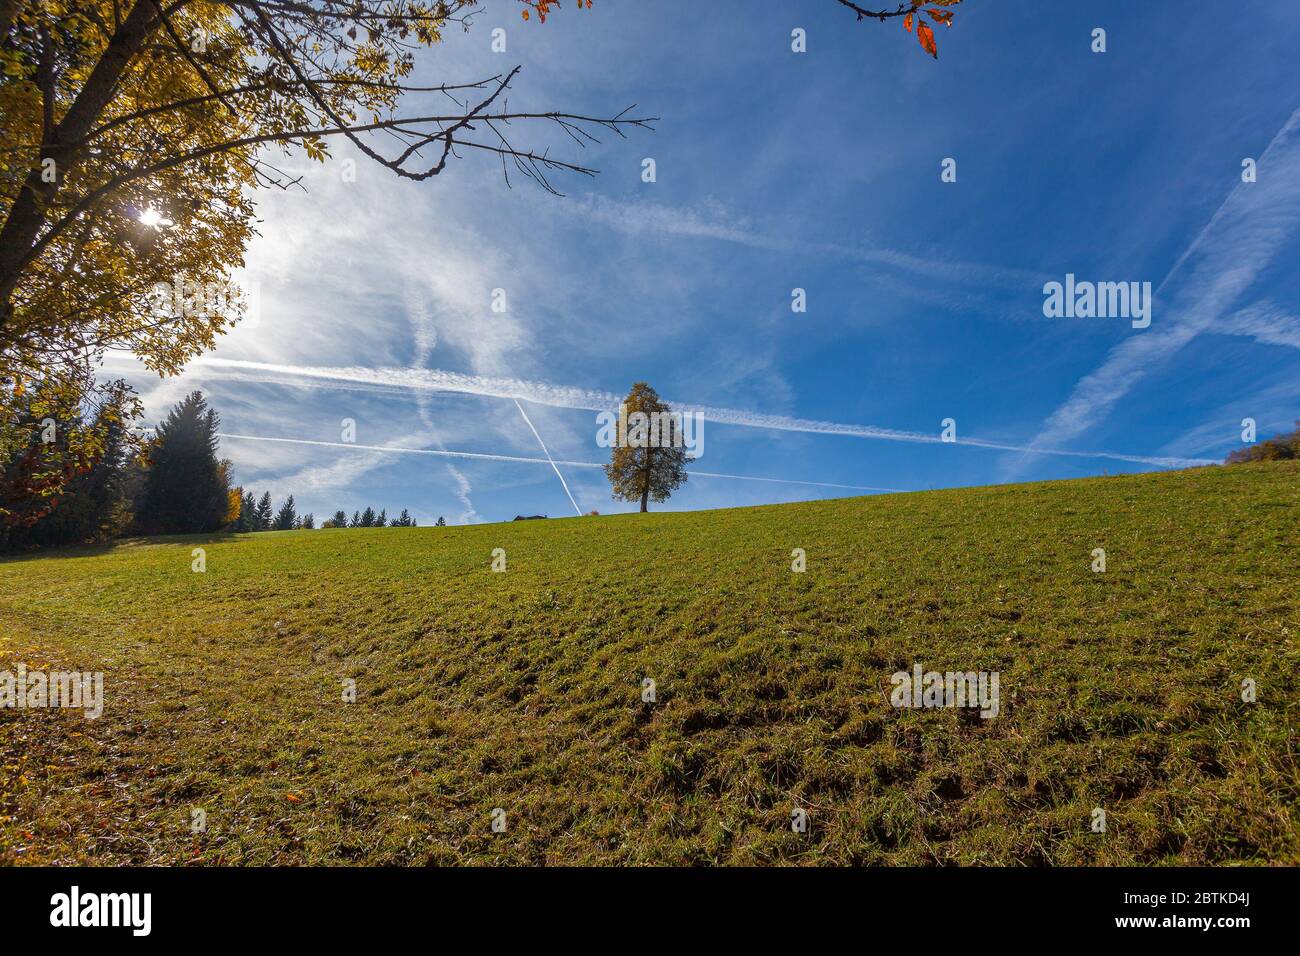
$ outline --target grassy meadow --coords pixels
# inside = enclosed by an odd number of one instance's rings
[[[447,528],[329,530],[146,540],[0,560],[0,667],[104,671],[105,711],[96,721],[76,711],[0,710],[0,864],[1252,864],[1300,861],[1300,462],[1279,462],[1164,473],[870,497],[696,513],[609,516]],[[1001,711],[992,721],[955,709],[894,709],[889,675],[917,663],[927,670],[999,671]],[[206,549],[206,572],[191,572],[192,548]],[[793,549],[806,549],[807,572],[791,572]],[[793,809],[807,810],[807,832],[792,831]],[[1106,572],[1092,572],[1092,550],[1106,549]],[[1091,831],[1093,808],[1105,809],[1106,832]],[[490,570],[494,548],[506,551],[506,572]],[[194,809],[206,812],[206,831],[190,832]],[[1256,682],[1257,701],[1242,701],[1244,678]],[[655,702],[641,700],[645,677],[655,681]],[[346,679],[356,680],[356,702],[342,700]],[[495,808],[505,810],[505,832],[491,828]]]

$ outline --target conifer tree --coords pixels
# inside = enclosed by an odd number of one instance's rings
[[[271,530],[274,515],[272,507],[271,495],[268,491],[263,494],[255,510],[254,525],[253,530],[258,531]]]
[[[149,464],[138,523],[147,534],[189,534],[215,531],[224,525],[228,509],[228,481],[217,456],[219,417],[207,404],[200,391],[195,391],[179,403],[159,426],[149,456]]]
[[[282,531],[285,530],[291,530],[294,528],[296,519],[296,510],[293,496],[289,495],[278,511],[273,522],[273,529]]]
[[[245,533],[257,530],[255,526],[257,505],[255,495],[249,490],[242,495],[240,516],[236,524],[236,531]]]

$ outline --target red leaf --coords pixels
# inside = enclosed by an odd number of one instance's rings
[[[905,15],[904,24],[905,28],[908,32],[912,32],[913,18],[913,13],[910,12]]]
[[[933,32],[929,25],[918,21],[917,30],[918,39],[923,48],[933,57],[937,59],[937,47]]]

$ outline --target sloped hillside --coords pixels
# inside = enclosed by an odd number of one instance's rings
[[[1300,863],[1300,687],[1300,467],[1282,462],[1157,474],[885,496],[699,513],[613,516],[454,528],[312,531],[154,541],[0,562],[0,668],[103,670],[104,715],[95,721],[73,711],[0,710],[0,860],[9,863],[626,863],[965,864]],[[891,674],[921,668],[999,675],[998,716],[986,720],[967,708],[894,708]],[[193,548],[205,548],[206,572],[192,572]],[[1092,571],[1095,548],[1106,550],[1106,571]],[[794,549],[806,552],[806,572],[792,571]],[[496,548],[505,550],[506,571],[490,570]],[[791,827],[794,810],[806,811],[806,832]],[[1242,701],[1243,680],[1254,682],[1256,701]]]

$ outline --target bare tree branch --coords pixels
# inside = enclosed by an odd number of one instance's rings
[[[855,12],[859,21],[868,18],[874,18],[883,22],[890,18],[903,16],[916,9],[916,5],[909,2],[900,3],[897,9],[892,11],[874,11],[868,10],[849,0],[838,0],[839,3]]]
[[[289,142],[338,135],[353,136],[358,133],[428,123],[462,123],[468,117],[461,116],[431,116],[388,120],[359,125],[290,131],[280,133],[252,135],[190,151],[114,177],[86,195],[32,245],[31,249],[19,259],[20,269],[31,263],[67,226],[104,196],[127,184],[177,166],[193,162],[218,153],[275,142]],[[624,118],[625,110],[614,118],[605,119],[561,112],[483,114],[479,118],[486,121],[549,120],[563,125],[589,124],[619,131],[619,127],[628,126],[651,129],[659,117]],[[465,140],[451,138],[450,143],[504,153],[526,161],[539,162],[552,169],[592,175],[598,171],[566,161],[552,159],[535,153],[498,148]],[[409,179],[427,178],[435,173],[415,174],[403,171]],[[391,161],[380,158],[381,163],[391,168]],[[442,139],[444,134],[440,133],[430,139]]]

